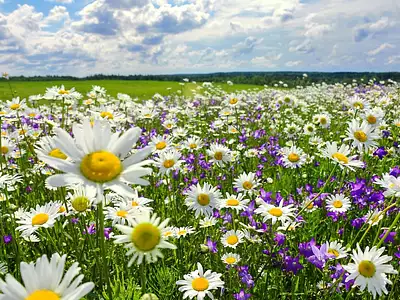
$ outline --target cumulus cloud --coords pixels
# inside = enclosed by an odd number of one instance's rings
[[[395,24],[392,20],[391,22],[388,17],[382,17],[382,18],[376,21],[377,22],[368,23],[356,26],[353,31],[353,35],[354,41],[359,42],[360,42],[372,35],[382,32],[391,27]]]
[[[305,40],[299,44],[298,44],[295,46],[290,47],[289,50],[291,52],[297,52],[305,54],[308,54],[314,52],[315,48],[312,45],[310,40],[308,39]],[[291,44],[295,44],[294,40],[293,42],[292,40]]]
[[[239,55],[243,55],[251,53],[255,48],[263,42],[263,38],[258,38],[251,36],[249,36],[242,42],[235,44],[232,48],[234,49],[235,53]]]
[[[48,25],[52,23],[59,22],[63,20],[69,20],[69,12],[68,12],[66,7],[62,6],[55,6],[55,7],[51,9],[48,15],[45,20],[45,24]]]

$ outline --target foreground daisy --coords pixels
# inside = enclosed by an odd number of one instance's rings
[[[61,215],[59,213],[61,205],[57,203],[50,202],[43,206],[37,205],[35,209],[31,209],[29,212],[24,212],[20,215],[16,215],[17,223],[22,224],[15,229],[21,231],[23,236],[30,236],[40,228],[48,228],[53,227],[57,219]]]
[[[209,149],[207,150],[207,154],[211,157],[210,162],[212,162],[220,166],[222,166],[226,163],[230,162],[232,160],[231,151],[225,146],[218,144],[211,144]]]
[[[307,156],[303,151],[302,149],[295,147],[297,146],[293,146],[291,147],[285,147],[280,150],[280,153],[282,156],[283,163],[285,167],[290,168],[296,168],[300,167],[306,162],[306,158]]]
[[[205,182],[202,188],[199,183],[195,186],[193,185],[188,192],[186,192],[187,197],[185,200],[185,204],[188,206],[189,210],[195,210],[195,216],[197,217],[201,215],[211,216],[213,212],[213,209],[217,207],[220,200],[222,196],[218,189]]]
[[[116,225],[116,228],[120,230],[123,234],[114,236],[116,244],[126,243],[125,248],[129,249],[126,255],[133,255],[128,264],[129,267],[136,261],[139,266],[144,261],[150,263],[155,262],[159,258],[163,258],[163,255],[159,249],[165,248],[172,249],[176,249],[176,246],[166,241],[162,232],[169,222],[169,218],[160,223],[160,218],[158,218],[156,214],[150,215],[149,211],[143,211],[142,215],[137,215],[135,219],[132,222],[132,227],[121,225]]]
[[[325,147],[321,152],[323,157],[325,157],[334,161],[337,162],[342,169],[346,167],[354,172],[354,168],[360,168],[364,165],[362,161],[356,159],[356,155],[352,156],[350,156],[350,148],[348,145],[342,144],[339,149],[337,143],[338,142],[327,142]]]
[[[144,159],[152,152],[150,147],[138,150],[135,154],[128,156],[133,146],[139,139],[141,132],[141,128],[131,128],[119,137],[119,133],[112,133],[111,128],[109,123],[95,120],[92,127],[89,119],[85,119],[82,127],[75,124],[73,128],[75,140],[65,131],[59,128],[54,129],[57,135],[57,137],[54,142],[59,150],[72,160],[71,162],[43,154],[38,151],[38,157],[52,167],[65,173],[63,174],[57,174],[49,177],[46,181],[50,186],[57,187],[78,184],[84,184],[96,187],[98,192],[97,195],[103,195],[103,189],[109,189],[119,194],[127,196],[134,196],[134,192],[127,184],[149,185],[149,182],[141,177],[151,174],[152,169],[142,167],[152,162]]]
[[[236,188],[239,192],[243,192],[249,194],[249,195],[253,194],[256,190],[256,188],[260,185],[259,180],[255,177],[255,173],[250,172],[248,173],[242,173],[239,177],[235,179],[234,184],[234,188]]]
[[[271,205],[273,204],[261,203],[261,205],[255,211],[256,214],[261,214],[259,215],[263,216],[263,221],[266,222],[267,220],[271,220],[273,225],[274,224],[279,220],[282,224],[291,220],[294,216],[293,211],[294,209],[292,203],[291,205],[283,206],[283,200],[281,200],[279,204],[279,206]]]
[[[241,260],[240,255],[233,253],[227,253],[222,256],[221,259],[225,264],[230,265],[235,265]]]
[[[368,245],[364,252],[361,250],[359,245],[357,243],[357,251],[353,249],[353,253],[351,256],[354,262],[342,267],[351,274],[346,278],[346,282],[354,279],[355,281],[354,286],[359,286],[362,292],[366,287],[371,294],[372,292],[374,299],[378,293],[378,295],[387,294],[388,292],[386,288],[386,283],[392,284],[392,282],[387,278],[386,273],[393,274],[399,273],[394,269],[392,265],[386,263],[392,260],[392,256],[382,255],[385,250],[384,247],[378,249],[374,246],[371,250]]]
[[[204,272],[201,264],[197,262],[197,267],[198,269],[184,276],[184,280],[178,280],[175,284],[180,285],[179,290],[180,292],[184,292],[183,299],[187,298],[192,299],[195,297],[199,300],[203,299],[207,296],[214,300],[214,298],[211,292],[213,290],[224,287],[224,283],[221,279],[222,274],[217,273],[210,270]]]
[[[338,194],[334,195],[330,195],[326,200],[327,208],[329,211],[342,213],[347,211],[351,206],[351,203],[349,198],[348,198],[343,194]]]
[[[224,246],[225,247],[236,248],[239,244],[243,242],[244,234],[242,231],[238,230],[229,230],[231,231],[227,231],[221,238],[221,242]]]
[[[363,121],[361,126],[357,120],[353,119],[348,125],[347,132],[348,136],[345,140],[352,140],[352,146],[357,148],[361,153],[364,149],[366,151],[373,147],[377,146],[377,142],[375,140],[379,138],[379,136],[368,122]]]
[[[0,300],[77,300],[81,299],[91,291],[94,287],[94,283],[90,282],[82,284],[83,275],[78,276],[80,269],[77,263],[73,263],[64,276],[64,271],[66,260],[66,254],[61,257],[58,254],[53,254],[50,261],[45,254],[34,263],[29,263],[21,262],[21,275],[25,286],[21,285],[12,275],[7,274],[4,281],[0,279]]]
[[[219,208],[229,208],[234,210],[237,212],[246,209],[249,202],[249,199],[243,199],[244,197],[245,196],[241,193],[237,194],[237,195],[226,193],[226,198],[221,200],[220,199]]]

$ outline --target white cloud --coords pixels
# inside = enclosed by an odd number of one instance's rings
[[[64,4],[69,4],[74,3],[74,0],[45,0],[49,2],[54,2]]]
[[[388,59],[386,64],[391,65],[396,64],[400,64],[400,55],[396,55],[394,56],[390,56]]]
[[[254,57],[251,61],[251,63],[257,67],[260,67],[273,68],[277,66],[277,61],[281,60],[282,54],[270,54],[272,55]]]
[[[388,17],[383,17],[375,22],[363,24],[355,27],[353,33],[353,35],[354,41],[358,42],[362,41],[372,35],[375,34],[379,33],[393,26],[394,26],[395,22],[394,21],[390,21]]]
[[[48,25],[52,23],[59,22],[63,20],[69,20],[69,13],[66,8],[67,7],[61,6],[54,6],[50,11],[48,15],[45,19],[45,24]]]
[[[302,61],[287,61],[285,65],[289,67],[293,67],[298,66],[302,64]]]
[[[295,46],[290,47],[289,50],[291,52],[297,52],[301,53],[306,54],[313,52],[314,52],[315,48],[312,45],[310,40],[308,39],[307,39],[302,42],[303,43],[298,44]]]
[[[387,43],[383,43],[385,44],[382,44],[377,48],[368,52],[367,54],[370,56],[374,56],[382,52],[387,49],[391,49],[395,48],[395,46],[391,44]]]

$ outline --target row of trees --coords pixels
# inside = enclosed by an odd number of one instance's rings
[[[11,77],[11,80],[18,81],[62,81],[71,80],[75,81],[86,80],[145,80],[168,81],[182,81],[184,77],[192,81],[207,82],[224,82],[231,81],[237,84],[273,85],[282,81],[290,86],[305,85],[313,83],[335,83],[339,82],[344,83],[350,83],[354,80],[358,81],[362,80],[366,82],[370,80],[378,81],[386,81],[389,79],[396,81],[400,81],[400,72],[371,73],[365,72],[361,73],[355,72],[337,72],[333,73],[319,72],[309,72],[305,77],[303,72],[234,72],[230,73],[194,74],[155,75],[110,75],[98,74],[81,78],[70,76],[40,76],[24,77],[26,76]]]

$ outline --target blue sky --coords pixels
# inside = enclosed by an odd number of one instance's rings
[[[0,70],[15,74],[31,75],[62,74],[82,76],[98,73],[135,74],[201,73],[233,71],[400,71],[400,1],[392,0],[171,0],[0,0]]]

